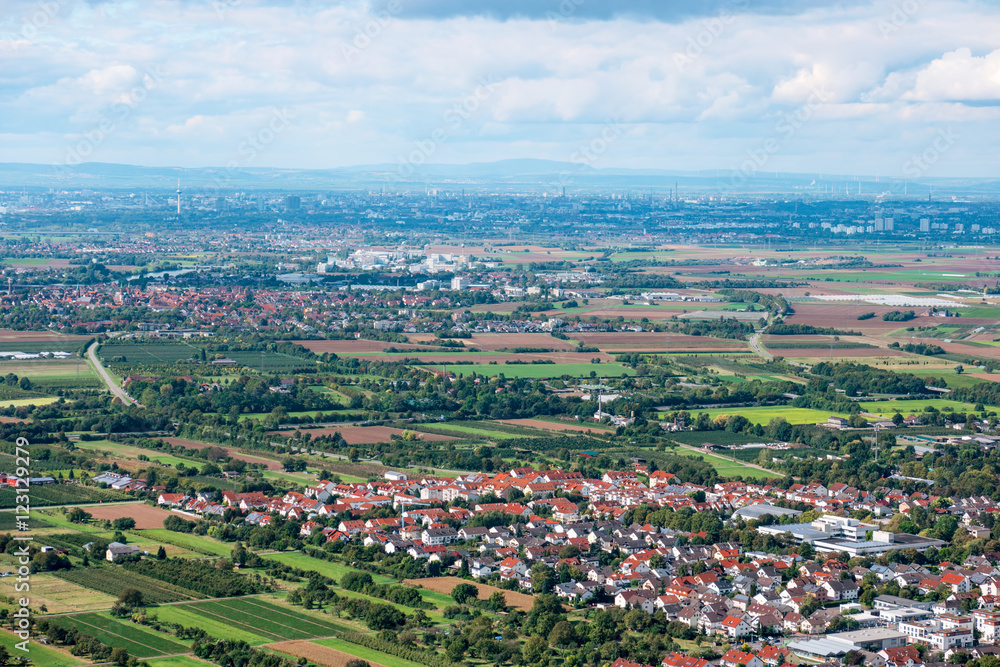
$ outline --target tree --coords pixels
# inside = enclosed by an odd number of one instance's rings
[[[166,554],[165,549],[163,545],[159,545],[156,554],[156,559],[161,561],[166,559]]]
[[[566,648],[576,644],[576,636],[572,624],[564,620],[555,624],[548,637],[549,643],[553,646],[561,648]]]
[[[128,665],[130,657],[126,649],[121,647],[119,647],[112,650],[110,655],[110,659],[112,663],[121,667]]]
[[[573,544],[570,544],[563,547],[559,552],[559,558],[564,559],[574,558],[578,557],[581,553],[579,547]]]
[[[507,605],[505,595],[502,591],[497,590],[492,593],[487,604],[488,609],[495,612],[502,612],[507,610]]]
[[[476,599],[478,595],[478,588],[474,584],[466,583],[461,583],[454,587],[451,593],[453,599],[460,604],[465,604],[470,599]]]
[[[119,594],[118,601],[122,604],[129,607],[141,607],[144,603],[144,598],[143,594],[139,589],[131,588],[126,588]]]
[[[67,520],[68,520],[74,523],[84,523],[88,521],[92,518],[92,515],[80,508],[75,508],[66,513]]]
[[[539,664],[546,656],[548,652],[548,645],[545,639],[541,637],[536,636],[530,638],[525,642],[522,653],[524,659],[527,664]]]

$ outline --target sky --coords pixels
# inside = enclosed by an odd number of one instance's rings
[[[391,162],[402,171],[426,163],[466,163],[518,158],[570,161],[596,168],[723,170],[877,174],[888,179],[1000,175],[1000,3],[996,0],[841,0],[380,0],[369,2],[214,0],[139,1],[5,0],[0,6],[0,162],[67,164],[110,162],[152,166],[326,168]]]

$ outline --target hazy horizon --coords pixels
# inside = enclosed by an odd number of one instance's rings
[[[863,2],[859,1],[724,0],[701,3],[560,1],[459,3],[451,0],[396,0],[344,3],[219,1],[202,4],[164,0],[153,2],[32,2],[14,0],[0,26],[0,62],[5,63],[1,99],[0,162],[69,165],[87,162],[185,168],[327,169],[386,164],[405,174],[421,164],[458,165],[513,159],[554,160],[605,169],[811,173],[872,174],[887,179],[995,177],[1000,101],[1000,7],[972,0]]]

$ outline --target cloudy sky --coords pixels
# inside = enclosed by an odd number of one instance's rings
[[[0,6],[0,162],[69,163],[84,161],[129,163],[156,166],[328,167],[420,161],[458,163],[525,157],[582,162],[598,168],[739,169],[880,174],[887,177],[944,176],[997,176],[1000,152],[1000,4],[995,0],[892,0],[881,2],[806,0],[382,0],[371,2],[216,0],[141,0],[114,2],[59,0],[5,0]]]

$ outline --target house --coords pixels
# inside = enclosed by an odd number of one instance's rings
[[[764,662],[759,658],[753,654],[744,652],[737,649],[729,649],[721,658],[719,664],[723,667],[764,667]]]
[[[877,655],[885,660],[886,667],[913,667],[924,664],[916,647],[912,645],[907,645],[890,648],[885,648],[879,651]]]
[[[114,562],[116,558],[123,557],[131,557],[141,555],[141,550],[136,546],[117,542],[113,542],[108,545],[106,553],[106,561]]]
[[[660,664],[664,667],[710,667],[710,663],[706,660],[688,656],[677,653],[668,653]]]
[[[425,545],[444,545],[449,544],[457,539],[457,532],[449,526],[439,528],[428,528],[423,531],[421,535],[421,539]]]
[[[791,655],[791,651],[785,647],[766,645],[757,653],[757,657],[768,667],[778,667],[788,661]]]
[[[728,616],[721,622],[721,631],[732,639],[737,639],[740,637],[751,634],[753,629],[747,621],[741,617],[735,616]]]

